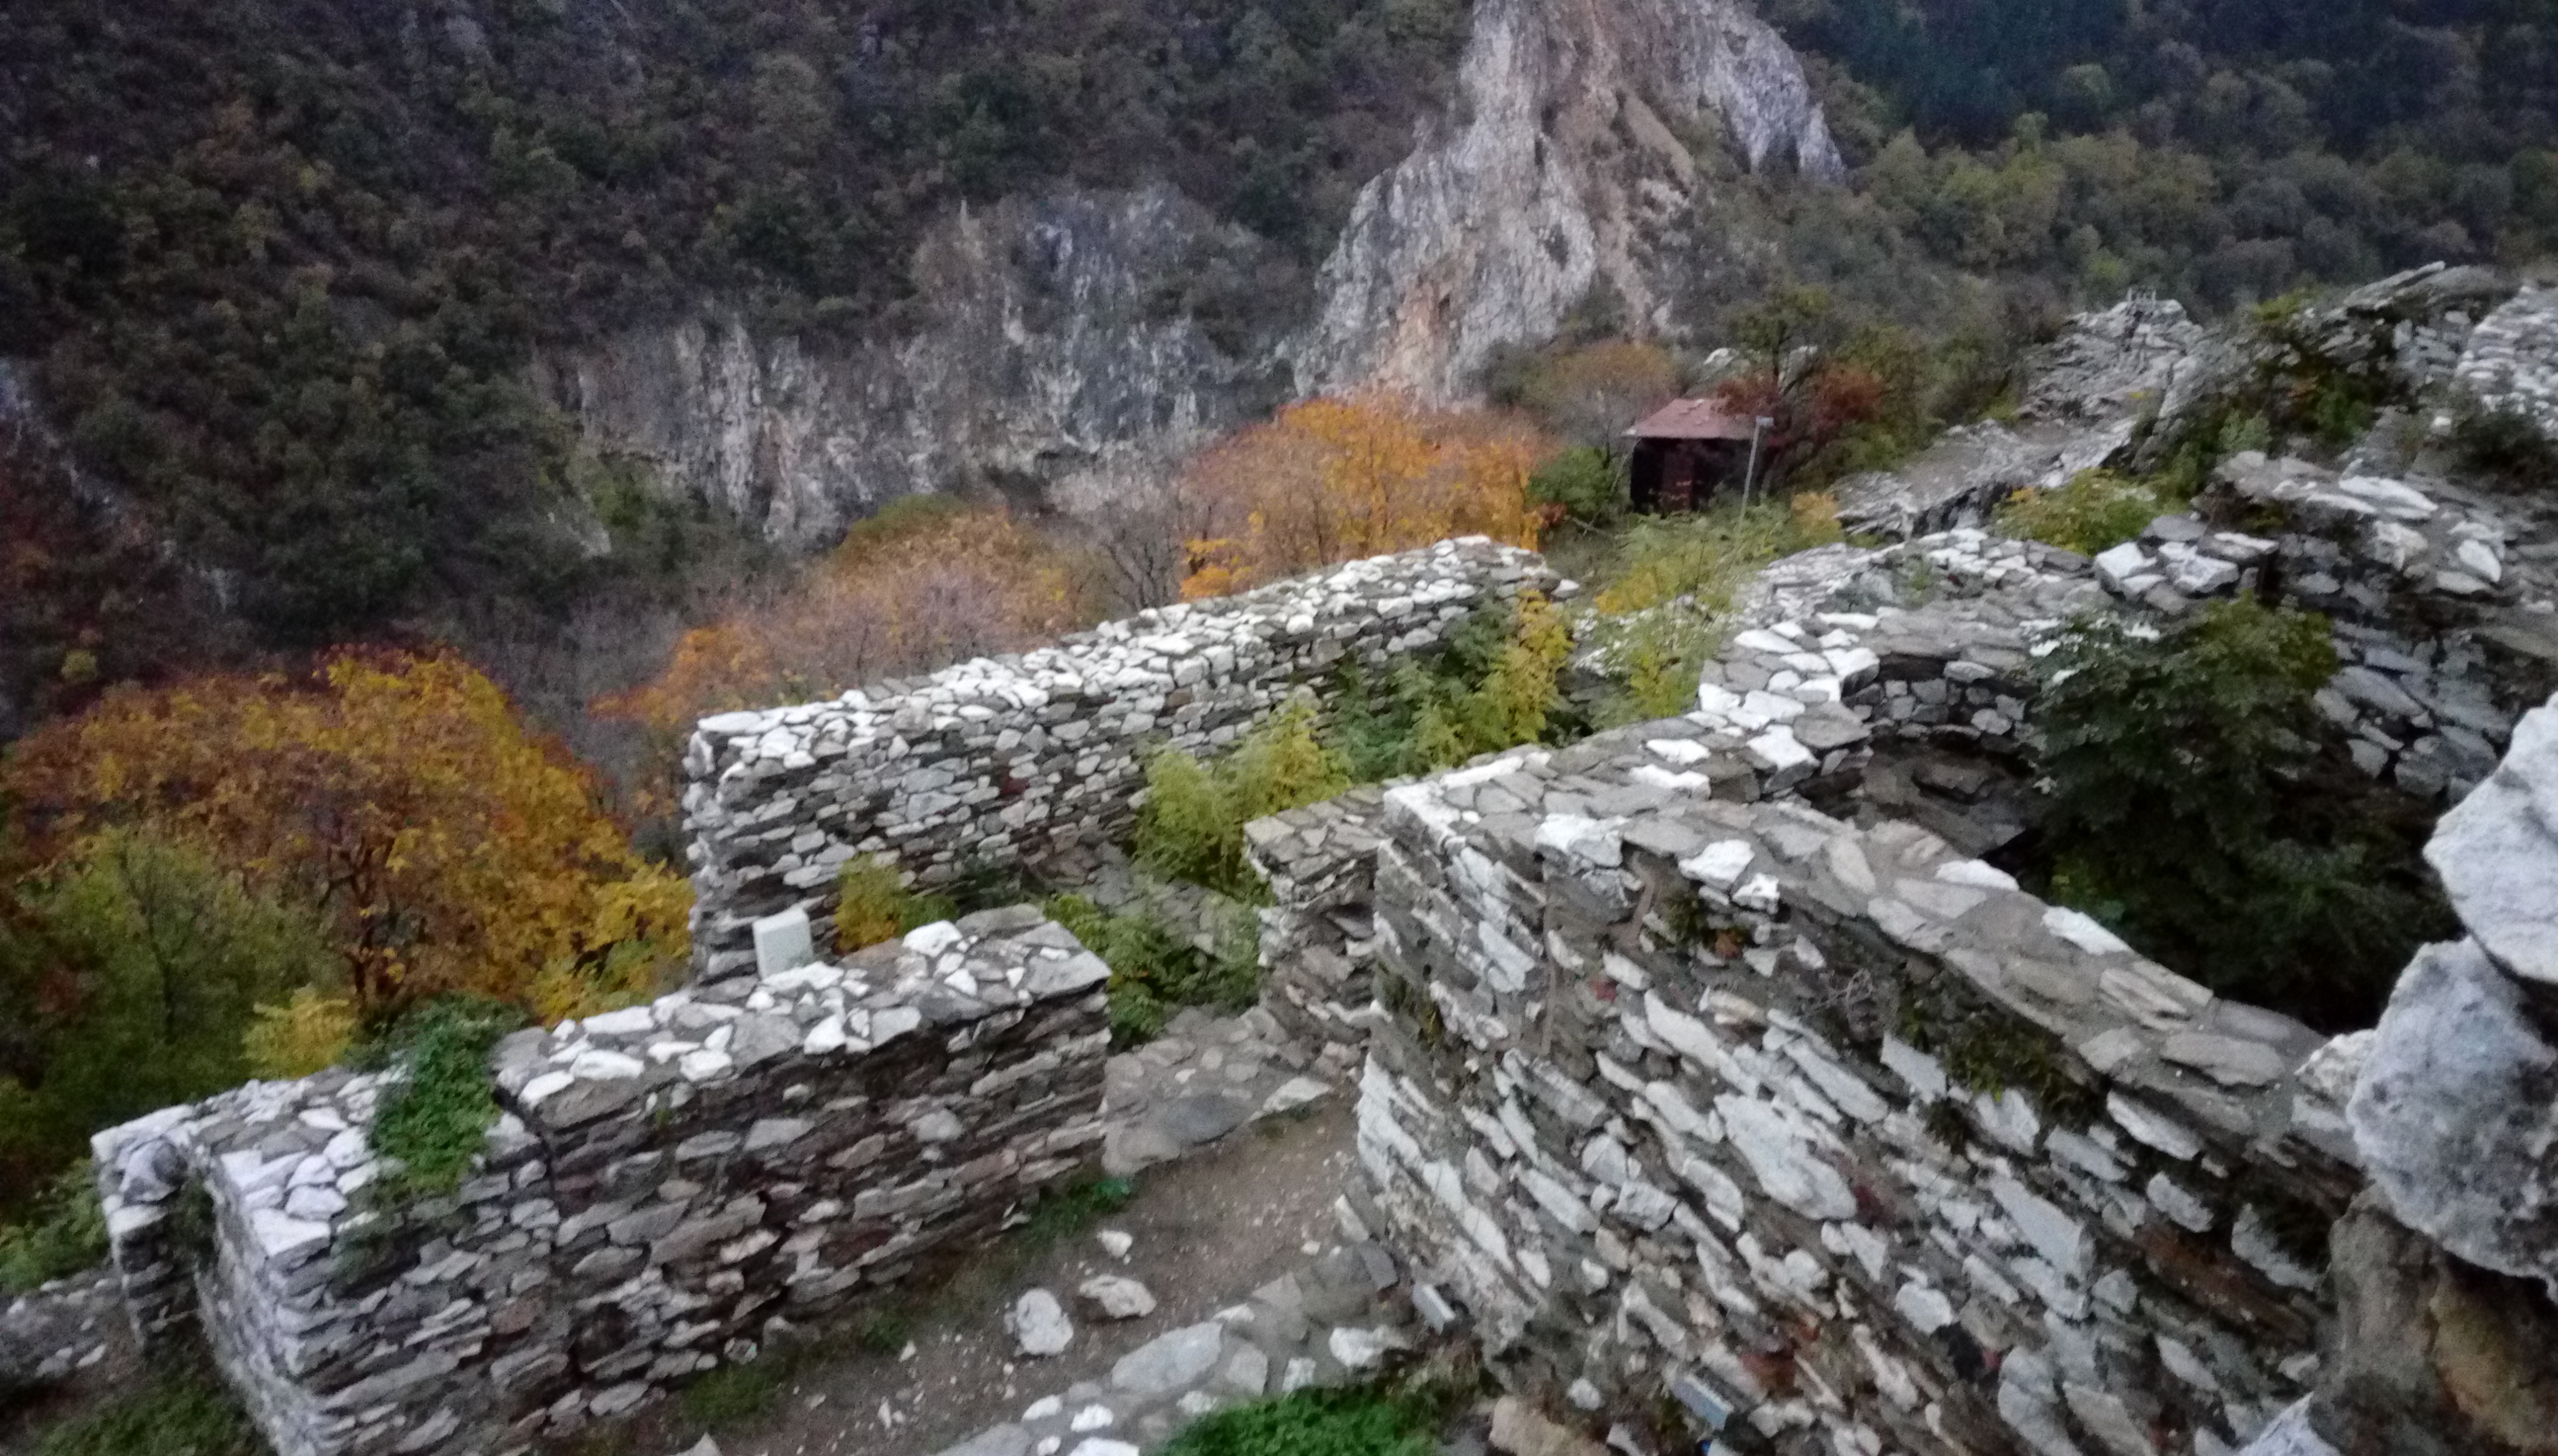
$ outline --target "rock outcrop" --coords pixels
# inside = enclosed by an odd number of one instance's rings
[[[2558,1037],[2551,1032],[2558,976],[2558,698],[2516,723],[2504,763],[2444,819],[2428,850],[2470,938],[2424,948],[2399,981],[2376,1032],[2354,1040],[2346,1060],[2360,1063],[2347,1110],[2354,1155],[2373,1185],[2333,1233],[2332,1255],[2341,1318],[2319,1388],[2249,1448],[2248,1456],[2443,1456],[2558,1450]]]
[[[1267,246],[1164,187],[1127,195],[1066,191],[960,213],[925,239],[918,266],[921,320],[902,336],[830,343],[761,335],[717,309],[679,324],[634,331],[598,350],[546,361],[541,372],[550,394],[578,420],[591,449],[647,465],[665,492],[711,503],[776,541],[805,547],[832,541],[847,525],[898,495],[975,488],[1024,488],[1068,501],[1113,496],[1124,479],[1161,469],[1164,458],[1269,404],[1283,389],[1267,351],[1221,349],[1195,320],[1162,307],[1159,292],[1209,253],[1249,256]]]
[[[1550,338],[1595,285],[1614,288],[1634,320],[1669,326],[1664,290],[1645,265],[1647,232],[1688,206],[1699,177],[1682,136],[1723,130],[1752,168],[1791,167],[1817,179],[1837,179],[1845,170],[1796,58],[1773,29],[1731,0],[1481,0],[1463,70],[1464,121],[1444,123],[1409,160],[1365,189],[1323,275],[1321,314],[1309,337],[1292,346],[1301,392],[1379,381],[1445,400],[1467,395],[1498,347]]]
[[[1296,394],[1384,382],[1444,400],[1470,395],[1496,349],[1548,340],[1597,283],[1614,288],[1650,327],[1676,329],[1667,299],[1685,263],[1656,256],[1649,240],[1688,211],[1703,186],[1692,145],[1729,146],[1746,165],[1835,180],[1844,168],[1795,55],[1738,0],[1481,0],[1475,9],[1457,114],[1426,123],[1413,156],[1365,189],[1312,291],[1301,300],[1256,298],[1245,323],[1208,330],[1174,300],[1208,267],[1248,280],[1274,271],[1274,247],[1161,186],[1122,195],[1060,188],[957,214],[922,243],[914,313],[875,338],[834,342],[763,335],[713,304],[691,319],[634,331],[603,347],[544,360],[537,374],[598,454],[645,464],[667,494],[710,502],[782,544],[814,548],[887,500],[909,493],[994,487],[1082,507],[1106,501],[1200,442]]]

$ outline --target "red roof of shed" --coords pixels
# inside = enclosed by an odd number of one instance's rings
[[[1634,438],[1677,440],[1749,440],[1753,432],[1752,420],[1727,413],[1712,400],[1698,398],[1675,400],[1635,424],[1628,433]]]

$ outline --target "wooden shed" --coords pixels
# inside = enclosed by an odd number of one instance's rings
[[[1634,442],[1631,466],[1631,508],[1641,513],[1668,513],[1700,509],[1723,490],[1740,491],[1746,476],[1754,421],[1728,413],[1709,399],[1679,399],[1639,421],[1627,433]]]

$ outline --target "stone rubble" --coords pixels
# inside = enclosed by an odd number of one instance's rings
[[[1255,1289],[1248,1299],[1202,1322],[1170,1330],[1118,1360],[1106,1381],[1084,1382],[1030,1402],[1019,1419],[989,1428],[940,1452],[938,1456],[1097,1456],[1096,1440],[1129,1452],[1154,1449],[1192,1422],[1218,1409],[1303,1389],[1337,1387],[1373,1375],[1393,1352],[1414,1348],[1413,1314],[1402,1296],[1402,1275],[1392,1255],[1370,1239],[1354,1214],[1344,1218],[1343,1238],[1303,1265]],[[1119,1318],[1146,1318],[1154,1312],[1151,1298],[1143,1309]],[[1084,1287],[1114,1279],[1103,1275]]]
[[[1309,685],[1320,691],[1346,658],[1379,664],[1434,646],[1477,605],[1560,586],[1534,554],[1472,537],[1348,565],[1227,599],[1156,609],[1015,657],[966,661],[914,683],[891,680],[825,702],[705,719],[686,750],[684,806],[697,899],[693,927],[697,968],[712,980],[752,970],[751,925],[794,907],[805,910],[820,945],[831,941],[834,885],[841,864],[859,855],[885,854],[924,884],[940,884],[973,865],[1029,861],[1117,838],[1130,821],[1145,755],[1158,743],[1205,753],[1230,743],[1277,703]]]

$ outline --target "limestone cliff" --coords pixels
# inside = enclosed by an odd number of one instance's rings
[[[1445,124],[1408,161],[1366,188],[1323,276],[1322,316],[1295,350],[1298,385],[1307,392],[1376,379],[1445,399],[1463,395],[1499,346],[1550,337],[1596,283],[1614,287],[1632,318],[1665,330],[1675,324],[1644,260],[1646,234],[1686,212],[1699,177],[1684,137],[1712,137],[1718,124],[1751,167],[1795,166],[1815,178],[1836,179],[1845,169],[1796,58],[1776,32],[1732,0],[1480,0],[1462,80],[1468,115]]]
[[[631,331],[604,348],[543,363],[543,382],[599,452],[642,460],[670,491],[712,502],[781,543],[819,545],[887,500],[913,493],[1025,483],[1062,496],[1107,495],[1112,480],[1263,404],[1270,396],[1269,365],[1222,352],[1195,321],[1157,303],[1158,292],[1206,249],[1250,250],[1260,245],[1166,188],[1107,198],[1068,192],[959,213],[924,241],[917,270],[924,312],[912,332],[845,345],[759,336],[719,307],[672,325]]]
[[[1108,500],[1119,482],[1289,395],[1383,381],[1446,400],[1464,395],[1501,345],[1541,342],[1603,280],[1655,327],[1675,327],[1645,238],[1687,214],[1700,178],[1691,145],[1726,145],[1746,163],[1834,179],[1842,165],[1795,56],[1737,0],[1477,0],[1457,114],[1426,123],[1410,158],[1366,187],[1309,297],[1254,299],[1250,324],[1210,332],[1181,302],[1186,287],[1210,263],[1247,280],[1277,273],[1268,243],[1217,221],[1169,189],[1100,196],[1064,189],[954,216],[922,245],[917,312],[899,327],[850,344],[760,336],[714,302],[693,318],[631,332],[603,348],[543,361],[540,379],[597,451],[646,462],[670,492],[714,502],[780,542],[814,547],[895,495],[992,485],[1084,505]]]

